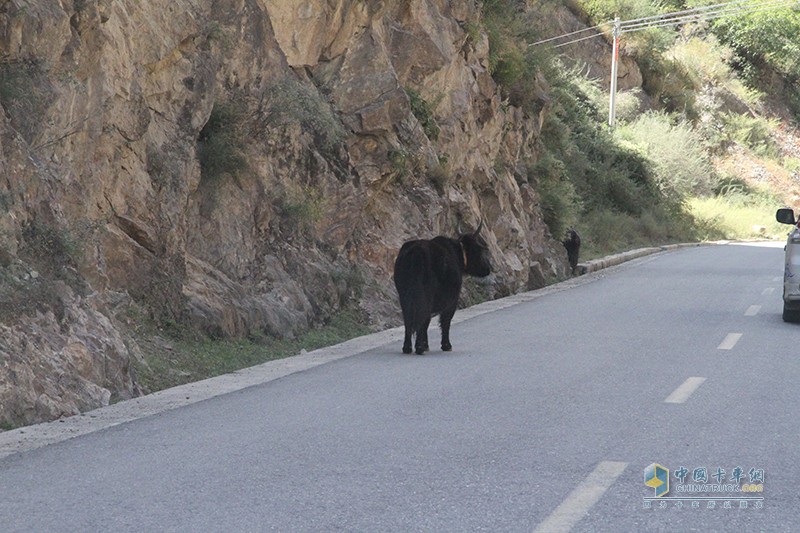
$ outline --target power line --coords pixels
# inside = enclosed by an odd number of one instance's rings
[[[542,44],[566,37],[574,35],[599,28],[604,25],[609,23],[602,23],[595,26],[578,30],[565,34],[538,41],[533,43],[528,44],[528,46],[534,46]],[[592,37],[597,36],[593,35]]]
[[[734,15],[740,15],[765,11],[787,8],[800,4],[797,0],[775,0],[770,2],[766,2],[756,5],[748,7],[743,6],[698,13],[674,17],[667,17],[644,22],[640,22],[633,24],[622,22],[620,28],[623,33],[645,29],[674,26],[694,22],[713,20]]]
[[[551,48],[558,48],[583,41],[602,36],[602,35],[612,33],[608,30],[601,32],[590,36],[584,37],[578,39],[572,40],[568,42],[556,45]]]
[[[686,10],[650,16],[623,21],[620,23],[623,24],[636,23],[654,19],[657,19],[668,16],[677,16],[710,10],[722,7],[731,6],[751,2],[751,0],[735,0],[733,1],[711,5],[698,7]]]
[[[627,33],[646,29],[676,26],[688,23],[712,20],[729,16],[746,14],[792,7],[800,4],[800,0],[769,0],[765,2],[754,3],[750,0],[737,0],[729,2],[658,15],[623,21],[619,22],[621,33]],[[604,27],[614,26],[613,20],[591,27],[535,42],[527,46],[534,46]],[[609,28],[589,36],[585,36],[552,46],[558,48],[612,33]]]

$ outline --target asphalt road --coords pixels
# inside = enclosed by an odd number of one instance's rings
[[[454,352],[402,356],[400,342],[291,375],[275,381],[45,447],[0,459],[0,531],[370,531],[637,531],[798,531],[800,502],[794,479],[800,463],[800,426],[795,418],[800,400],[800,327],[781,321],[781,247],[728,245],[688,249],[638,260],[588,283],[454,325]],[[686,483],[702,467],[710,478],[722,468],[726,484],[738,466],[743,474],[736,487],[763,476],[763,493],[720,493],[713,505],[696,494],[678,493],[676,473],[687,470]],[[670,470],[671,492],[658,500],[644,481],[644,469],[654,462]],[[438,332],[433,332],[431,346],[438,346]]]

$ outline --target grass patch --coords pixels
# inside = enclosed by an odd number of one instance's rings
[[[605,209],[588,213],[576,227],[582,238],[580,260],[585,261],[637,248],[696,240],[697,233],[693,220],[687,216],[665,216],[658,210],[647,211],[637,216]]]
[[[296,339],[278,339],[270,337],[245,340],[215,340],[190,336],[174,330],[167,333],[157,331],[153,326],[147,326],[134,335],[144,354],[144,362],[134,361],[134,367],[138,381],[147,393],[220,375],[258,364],[295,355],[302,350],[310,351],[370,333],[366,318],[356,311],[348,310],[334,315],[324,327],[311,330]]]
[[[705,198],[693,198],[688,201],[689,210],[697,221],[697,228],[702,233],[698,236],[704,240],[726,239],[733,240],[760,240],[764,239],[783,240],[787,233],[787,226],[779,223],[775,220],[775,211],[782,203],[767,193],[748,194],[740,192],[729,192],[731,193]]]

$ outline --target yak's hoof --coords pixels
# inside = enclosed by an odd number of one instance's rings
[[[445,352],[452,351],[452,345],[449,343],[445,344],[442,344],[442,351],[447,351]]]
[[[422,347],[418,347],[416,350],[416,354],[419,355],[423,355],[425,352],[427,350]]]
[[[402,350],[402,351],[404,354],[408,354],[412,353],[412,349],[409,345],[409,347],[404,346]]]

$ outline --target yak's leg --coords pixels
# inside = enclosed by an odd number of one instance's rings
[[[411,326],[407,323],[405,326],[405,333],[404,342],[402,350],[404,354],[410,354],[412,351],[412,335],[413,331]]]
[[[420,328],[417,332],[415,349],[418,355],[422,355],[426,351],[429,349],[428,338],[428,329],[431,319],[429,316],[428,319],[422,324]]]
[[[402,350],[404,354],[410,354],[412,351],[412,338],[414,331],[414,323],[413,316],[414,318],[413,310],[408,302],[402,298],[400,300],[402,311],[405,330],[404,331],[404,341]]]
[[[423,326],[422,331],[422,335],[423,339],[421,344],[425,351],[429,351],[428,329],[429,329],[431,318],[428,319]]]
[[[449,336],[451,321],[454,315],[456,309],[456,305],[452,309],[448,309],[442,312],[440,316],[441,338],[441,347],[443,351],[451,351],[452,347]]]

